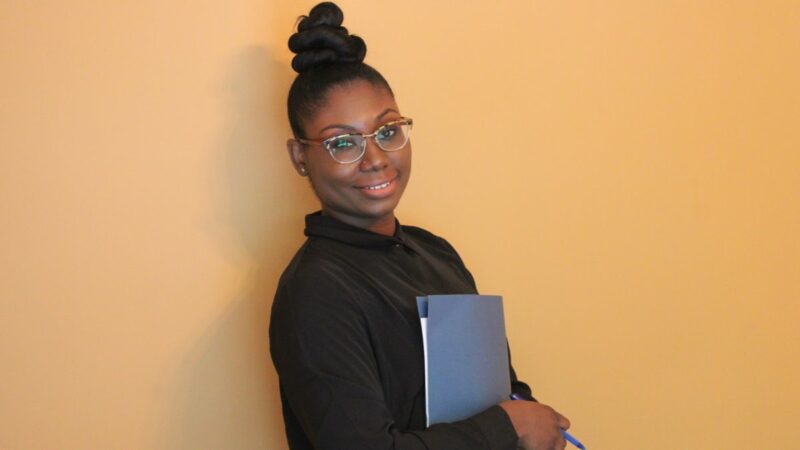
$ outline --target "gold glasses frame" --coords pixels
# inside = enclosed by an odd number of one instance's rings
[[[367,138],[372,138],[377,146],[384,152],[393,152],[398,151],[406,147],[410,139],[411,131],[413,127],[413,119],[405,117],[383,124],[370,134],[356,133],[347,133],[338,135],[322,140],[312,140],[299,138],[295,139],[302,144],[318,144],[325,148],[331,157],[335,161],[340,164],[351,164],[360,161],[366,153]],[[332,147],[332,143],[339,139],[356,136],[361,138],[360,145],[360,152],[358,156],[351,160],[341,161],[335,156],[336,150]],[[405,141],[398,148],[392,149],[386,149],[377,137],[385,128],[396,124],[408,125],[408,131],[405,135]]]

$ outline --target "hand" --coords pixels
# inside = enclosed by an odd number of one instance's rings
[[[539,403],[527,401],[504,401],[499,404],[508,415],[519,438],[518,446],[525,450],[563,450],[566,446],[566,442],[560,430],[570,428],[570,421],[550,407]]]

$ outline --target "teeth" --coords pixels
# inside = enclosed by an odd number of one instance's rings
[[[387,182],[382,184],[374,186],[369,186],[365,188],[369,190],[374,190],[383,189],[389,186],[390,182]]]

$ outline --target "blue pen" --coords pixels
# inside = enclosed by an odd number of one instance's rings
[[[584,445],[568,432],[563,429],[561,429],[563,435],[566,440],[581,450],[586,450]],[[527,398],[521,394],[513,393],[509,396],[513,400],[524,400],[533,401],[533,398]]]
[[[585,450],[585,446],[568,432],[566,430],[562,429],[562,433],[566,440],[581,450]]]

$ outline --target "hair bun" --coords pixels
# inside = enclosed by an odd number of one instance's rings
[[[297,73],[302,73],[314,67],[343,62],[362,62],[366,53],[366,45],[360,37],[349,34],[347,29],[341,26],[343,19],[343,13],[337,5],[331,2],[323,2],[312,8],[308,16],[302,16],[297,28],[297,32],[290,37],[288,43],[290,50],[296,54],[292,61],[292,67]]]

